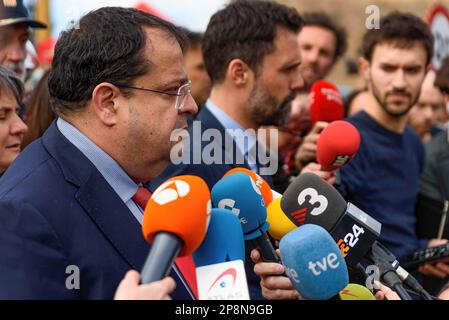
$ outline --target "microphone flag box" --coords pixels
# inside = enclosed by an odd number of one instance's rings
[[[346,212],[330,233],[336,242],[342,253],[345,258],[346,262],[349,266],[353,266],[360,262],[380,235],[381,231],[381,224],[377,221],[349,202],[346,211]]]
[[[199,297],[199,300],[250,300],[244,264],[242,260],[237,260],[235,261],[225,262],[196,268],[197,281]]]

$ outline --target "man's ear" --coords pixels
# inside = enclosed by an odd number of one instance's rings
[[[109,83],[104,82],[96,86],[93,92],[92,97],[92,104],[93,112],[96,114],[97,118],[107,126],[111,126],[115,125],[118,121],[118,106],[119,102],[118,98],[120,95],[120,90],[115,86]]]
[[[369,81],[370,79],[370,70],[369,72],[370,66],[370,62],[363,57],[359,57],[358,62],[360,73],[363,76],[364,80]]]
[[[228,77],[233,84],[237,86],[243,86],[247,84],[249,80],[250,76],[250,73],[253,73],[251,69],[245,62],[240,59],[234,59],[228,64],[227,75]]]

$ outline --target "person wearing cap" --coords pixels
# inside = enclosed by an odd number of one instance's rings
[[[23,0],[7,1],[9,0],[0,0],[0,64],[12,70],[23,80],[25,76],[25,71],[24,64],[27,52],[26,49],[26,44],[30,37],[30,28],[47,28],[47,25],[32,18],[23,3]]]

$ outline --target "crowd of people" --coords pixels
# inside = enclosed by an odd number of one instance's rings
[[[381,241],[402,263],[411,252],[448,243],[449,229],[445,226],[443,236],[436,234],[445,203],[449,198],[449,111],[449,57],[437,71],[430,64],[434,51],[434,38],[430,29],[421,18],[409,13],[393,12],[381,18],[379,29],[367,29],[362,40],[359,72],[364,84],[344,98],[346,119],[358,129],[361,137],[360,148],[353,159],[339,170],[326,172],[317,162],[317,141],[329,122],[311,120],[309,92],[315,83],[326,78],[347,49],[347,31],[327,14],[320,12],[302,12],[275,2],[239,0],[232,2],[212,16],[204,34],[186,30],[153,15],[134,9],[107,7],[90,12],[80,19],[79,26],[62,32],[56,44],[53,60],[34,86],[26,86],[25,60],[32,29],[47,27],[30,17],[20,0],[15,8],[0,6],[0,172],[0,299],[190,299],[191,291],[176,267],[166,279],[141,286],[138,272],[144,263],[149,248],[141,234],[143,207],[135,198],[144,188],[153,193],[166,179],[183,174],[200,176],[211,189],[229,170],[241,166],[258,173],[279,193],[283,193],[294,177],[310,171],[336,187],[343,197],[382,223]],[[251,299],[300,299],[282,264],[263,262],[258,251],[247,243],[245,267]],[[201,137],[210,128],[219,131],[223,140],[215,141],[223,150],[217,163],[172,163],[171,150],[178,143],[170,138],[174,130],[186,130],[193,135],[194,123],[201,123]],[[232,147],[224,143],[228,130],[254,131],[276,128],[278,142],[275,160],[278,169],[271,175],[264,174],[264,165],[253,150],[267,150],[274,147],[256,135],[234,140]],[[429,291],[443,299],[448,297],[449,259],[421,265],[415,274]],[[79,290],[67,290],[67,266],[76,265],[81,273]],[[395,299],[395,295],[385,287],[376,297]],[[197,151],[194,147],[185,149],[193,159]],[[240,164],[232,150],[236,150],[245,162]],[[211,141],[201,141],[201,151]]]

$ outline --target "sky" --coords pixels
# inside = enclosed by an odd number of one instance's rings
[[[143,2],[153,7],[169,18],[172,22],[188,28],[194,31],[205,31],[208,22],[212,14],[223,7],[229,0],[50,0],[50,10],[52,19],[53,31],[53,36],[57,36],[61,31],[70,26],[70,21],[78,20],[85,13],[103,6],[122,6],[129,7]]]

